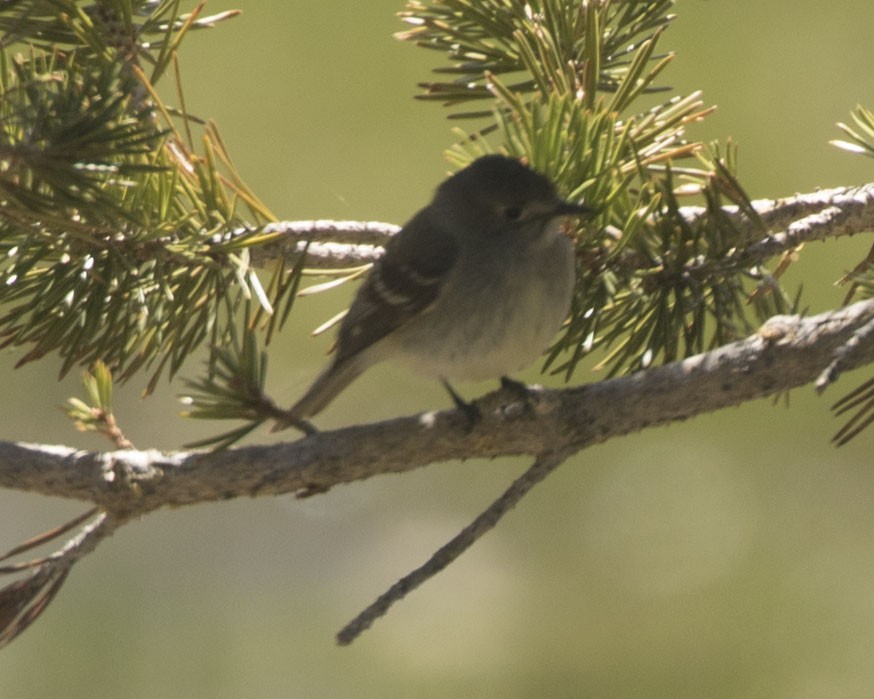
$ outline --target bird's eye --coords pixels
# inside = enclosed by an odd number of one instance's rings
[[[504,216],[507,220],[514,221],[518,220],[522,214],[522,208],[514,206],[509,206],[503,209]]]

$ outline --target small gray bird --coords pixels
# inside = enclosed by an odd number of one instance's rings
[[[402,360],[416,372],[442,380],[459,406],[466,405],[449,385],[448,380],[479,381],[506,376],[531,364],[542,353],[568,314],[574,287],[575,265],[573,244],[560,230],[560,217],[593,213],[591,208],[561,200],[549,180],[513,158],[489,154],[442,182],[429,205],[417,213],[389,242],[360,289],[340,327],[334,359],[276,428],[294,425],[307,427],[306,418],[316,415],[368,367],[388,359]]]

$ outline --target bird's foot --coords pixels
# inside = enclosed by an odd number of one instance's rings
[[[470,432],[482,418],[479,408],[473,403],[465,401],[455,390],[445,378],[442,383],[452,398],[456,408],[464,415],[466,422],[466,431]]]
[[[502,376],[500,379],[502,389],[506,391],[514,393],[518,398],[530,402],[532,395],[532,390],[527,384],[517,381],[506,376]]]

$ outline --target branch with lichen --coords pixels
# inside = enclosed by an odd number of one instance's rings
[[[280,495],[316,496],[337,485],[388,473],[399,473],[454,459],[530,455],[536,464],[464,532],[426,564],[374,604],[339,637],[346,644],[408,592],[438,572],[490,529],[517,500],[571,455],[614,438],[811,384],[874,317],[874,301],[869,300],[813,317],[775,316],[750,337],[706,353],[632,375],[562,390],[535,390],[527,400],[502,389],[475,402],[483,418],[472,431],[458,411],[442,411],[314,434],[293,442],[209,452],[170,452],[125,450],[100,453],[55,446],[0,442],[0,487],[84,501],[97,506],[98,511],[89,511],[86,525],[57,553],[27,565],[7,565],[0,573],[25,575],[0,591],[0,642],[10,640],[33,622],[56,592],[73,563],[122,524],[164,507],[179,507],[231,498]],[[874,362],[874,343],[868,342],[841,356],[841,368],[847,370]],[[61,531],[65,534],[85,522],[84,518]],[[22,544],[11,553],[19,554],[32,547]]]

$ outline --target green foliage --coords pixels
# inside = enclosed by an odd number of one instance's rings
[[[847,421],[835,435],[832,441],[839,447],[849,442],[874,422],[874,379],[869,379],[836,402],[832,407],[837,416],[851,414]],[[874,158],[874,112],[858,105],[852,115],[855,128],[839,122],[838,126],[851,140],[833,140],[832,144],[849,152]],[[840,282],[849,285],[849,289],[844,303],[848,303],[856,296],[866,299],[874,298],[874,245],[865,256]],[[867,326],[859,331],[859,335],[845,347],[843,351],[847,351],[854,345],[861,345],[871,336],[872,328]]]
[[[856,109],[852,114],[855,128],[841,122],[837,126],[852,140],[848,141],[838,139],[831,141],[833,145],[854,154],[874,157],[874,112],[858,105]],[[847,304],[856,294],[866,299],[874,297],[874,248],[873,246],[864,259],[848,274],[842,279],[840,283],[849,283],[850,287],[846,300]]]
[[[865,155],[869,157],[874,157],[874,112],[859,105],[852,115],[855,124],[855,128],[839,122],[838,127],[852,140],[848,141],[836,139],[830,143],[849,152]]]
[[[206,125],[197,148],[189,134],[193,118],[180,114],[188,138],[182,135],[142,69],[150,64],[152,80],[162,75],[187,29],[206,26],[233,13],[205,19],[179,15],[179,2],[146,3],[116,0],[91,6],[60,1],[7,3],[0,14],[3,44],[28,41],[25,53],[0,52],[0,302],[0,344],[26,348],[21,363],[58,351],[63,358],[62,374],[77,364],[104,361],[122,381],[146,366],[152,370],[149,391],[165,369],[175,374],[192,351],[207,340],[214,348],[224,345],[243,302],[255,297],[262,312],[290,305],[297,282],[292,264],[276,269],[265,291],[249,261],[249,247],[272,238],[256,231],[273,218],[234,171],[214,126]],[[143,21],[136,24],[137,12],[146,12]]]
[[[69,398],[65,409],[79,431],[94,431],[104,434],[118,448],[131,448],[132,444],[126,439],[117,424],[112,407],[112,396],[113,384],[111,372],[104,363],[98,361],[91,372],[83,372],[82,381],[88,399],[87,403],[77,398]]]
[[[638,369],[712,349],[750,333],[754,327],[749,311],[758,322],[772,315],[788,311],[793,305],[781,292],[775,278],[760,264],[747,265],[744,259],[732,253],[748,243],[747,234],[722,214],[724,204],[749,204],[741,199],[727,170],[709,181],[703,191],[706,201],[706,215],[688,220],[680,210],[671,170],[667,171],[644,223],[637,230],[631,229],[632,241],[623,247],[621,242],[605,237],[585,246],[585,267],[570,323],[550,356],[550,362],[565,356],[556,369],[569,377],[580,359],[597,347],[611,348],[599,364],[611,374]]]
[[[190,448],[207,447],[221,449],[234,444],[271,418],[279,418],[282,414],[264,394],[267,365],[267,354],[258,348],[256,337],[253,332],[244,332],[241,339],[235,338],[228,346],[215,350],[213,366],[206,377],[187,382],[190,393],[182,398],[184,404],[192,407],[182,414],[188,417],[217,420],[245,420],[247,424],[222,434],[189,444]]]
[[[414,0],[400,16],[412,29],[397,35],[422,47],[446,52],[453,65],[436,69],[436,73],[457,76],[450,82],[421,82],[427,92],[420,99],[438,100],[449,106],[476,100],[492,100],[487,75],[520,74],[509,89],[518,94],[535,93],[534,100],[545,100],[553,93],[568,94],[580,87],[590,108],[596,91],[622,93],[633,85],[625,79],[640,58],[638,43],[650,41],[673,19],[667,12],[673,4],[673,0],[658,0],[647,2],[607,1],[583,3],[578,0],[536,0],[526,3],[509,3],[502,0],[436,0],[427,3]],[[484,111],[455,113],[456,118],[492,116],[493,108],[490,104]],[[648,84],[635,86],[635,90],[656,90]]]
[[[210,28],[218,22],[236,15],[236,10],[207,17],[199,17],[199,10],[188,14],[180,14],[181,0],[102,0],[88,5],[76,0],[6,0],[0,10],[0,49],[19,43],[48,54],[60,51],[78,53],[83,63],[111,68],[121,60],[131,65],[151,65],[150,83],[155,83],[171,63],[184,35],[191,29]]]
[[[92,372],[83,372],[83,385],[89,400],[88,404],[78,399],[70,399],[68,403],[70,412],[75,414],[76,419],[81,421],[83,429],[94,429],[93,423],[90,422],[95,411],[106,413],[112,413],[112,378],[111,373],[103,362],[97,362]]]
[[[446,49],[453,66],[436,70],[461,75],[455,82],[426,84],[426,98],[441,98],[449,106],[475,99],[491,98],[493,123],[471,136],[460,131],[462,141],[450,151],[449,158],[460,167],[493,148],[484,133],[500,143],[499,150],[524,159],[552,178],[565,197],[597,204],[602,214],[577,236],[579,266],[578,287],[570,320],[548,356],[546,365],[569,378],[581,360],[600,348],[609,351],[599,364],[611,375],[686,356],[737,339],[774,312],[789,312],[794,306],[763,262],[735,253],[753,242],[721,209],[726,203],[739,206],[761,238],[766,233],[733,171],[733,150],[726,155],[687,139],[686,128],[710,114],[697,93],[674,97],[633,114],[633,109],[673,59],[673,53],[657,55],[656,48],[670,20],[670,2],[573,2],[554,0],[525,4],[439,0],[430,3],[411,2],[402,17],[416,28],[400,36],[427,47]],[[680,198],[691,194],[706,204],[700,215],[690,218],[681,211]],[[526,77],[508,86],[505,74],[522,72]],[[482,112],[465,112],[454,117],[484,116]]]
[[[296,253],[275,261],[270,279],[262,286],[250,260],[250,248],[275,239],[260,229],[273,218],[237,175],[214,127],[186,114],[180,88],[178,114],[158,99],[153,84],[174,64],[177,46],[189,29],[207,26],[234,13],[208,18],[180,14],[178,1],[107,0],[89,6],[72,0],[35,0],[6,3],[0,11],[0,70],[0,326],[0,343],[25,348],[24,362],[57,351],[64,359],[62,372],[79,363],[105,362],[122,381],[149,367],[152,386],[165,369],[172,375],[204,341],[213,349],[208,377],[190,383],[191,417],[246,419],[246,426],[215,439],[226,446],[280,413],[264,394],[265,360],[253,334],[260,326],[268,340],[289,314],[303,273],[304,256]],[[743,250],[766,234],[733,172],[733,153],[690,140],[686,129],[711,113],[696,93],[657,100],[661,75],[675,57],[658,49],[671,20],[672,0],[531,0],[411,0],[401,17],[411,28],[398,37],[446,53],[450,64],[436,71],[452,79],[424,83],[424,98],[463,108],[451,117],[486,119],[447,153],[458,167],[493,149],[522,158],[552,178],[564,196],[597,205],[600,214],[576,234],[580,275],[571,317],[546,363],[569,378],[582,358],[602,349],[601,365],[612,375],[684,356],[733,340],[766,316],[794,308],[763,260],[750,258]],[[873,132],[871,116],[859,113],[860,135],[845,128],[860,149]],[[742,226],[722,208],[731,203],[747,218]],[[699,206],[692,214],[679,203],[690,195]],[[12,56],[10,46],[16,42],[26,50]],[[191,129],[201,129],[197,148]]]

